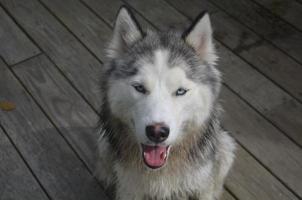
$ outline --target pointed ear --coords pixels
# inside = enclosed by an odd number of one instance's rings
[[[217,61],[217,57],[215,52],[215,48],[213,43],[211,22],[210,21],[209,15],[207,12],[200,14],[190,27],[184,34],[184,39],[187,44],[191,46],[200,57],[201,59],[213,64]]]
[[[116,19],[113,33],[113,37],[109,45],[108,53],[108,57],[110,58],[114,58],[122,54],[128,48],[137,41],[143,37],[143,34],[140,27],[137,22],[130,10],[124,6],[122,6],[119,11]]]

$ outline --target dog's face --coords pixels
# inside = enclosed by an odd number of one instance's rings
[[[214,67],[216,58],[212,42],[212,32],[208,15],[206,14],[195,23],[186,34],[169,33],[161,34],[150,32],[144,36],[137,24],[127,9],[122,8],[117,18],[113,39],[109,47],[108,82],[107,99],[109,103],[111,113],[131,129],[137,144],[141,146],[143,159],[149,168],[158,168],[164,165],[168,159],[169,150],[176,144],[181,142],[187,135],[188,130],[194,128],[200,128],[209,116],[214,101],[219,90],[220,82],[219,74]]]

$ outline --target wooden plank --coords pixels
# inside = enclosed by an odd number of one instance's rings
[[[249,113],[245,115],[244,113],[248,108],[251,110],[247,105],[245,109],[237,109],[234,104],[232,108],[227,105],[230,109],[228,112],[241,111],[240,119],[244,120],[248,123],[251,123],[251,120],[255,122],[256,127],[253,129],[259,128],[259,134],[261,134],[263,130],[267,131],[268,137],[272,140],[275,138],[281,138],[285,142],[282,146],[283,150],[280,149],[279,143],[269,143],[269,140],[259,141],[253,137],[249,137],[249,140],[240,140],[258,159],[267,166],[285,182],[298,193],[301,195],[301,178],[296,176],[302,176],[300,170],[302,165],[301,160],[302,155],[301,149],[296,146],[281,133],[268,123],[261,117],[253,111],[255,117],[249,118]],[[227,65],[222,65],[237,68],[234,70],[240,71],[240,69],[245,69],[241,75],[245,80],[239,83],[237,81],[237,87],[247,82],[251,85],[259,82],[262,83],[269,84],[270,82],[257,74],[257,72],[248,67],[246,64],[236,57],[229,51],[219,46],[219,50],[228,54],[222,56],[226,61],[231,62]],[[151,7],[159,12],[162,11],[161,18],[165,18],[165,15],[176,17],[172,20],[174,21],[179,19],[184,22],[183,16],[180,15],[163,2],[153,1],[151,6],[148,1],[133,1],[129,0],[128,3],[135,7],[135,9],[145,14],[154,24],[157,23],[164,25],[164,23],[169,23],[169,21],[161,22],[163,21],[154,21],[158,16],[153,16],[151,11],[149,16],[144,8]],[[278,97],[278,95],[287,96],[281,92],[283,91],[276,88],[275,93],[270,90],[265,90],[261,92],[268,92],[274,96],[272,97]],[[261,152],[258,151],[259,146],[250,145],[252,139],[256,140],[254,144],[262,145],[263,151]],[[279,166],[279,163],[286,160],[290,163],[287,167]],[[248,79],[251,75],[258,78],[249,82]],[[254,129],[245,130],[243,126],[243,132],[246,133]],[[258,121],[263,121],[264,125],[260,126]],[[233,120],[232,123],[237,124],[238,120]],[[231,94],[231,97],[238,100],[238,98]],[[272,83],[270,89],[275,89]],[[289,168],[292,173],[289,178]],[[251,90],[250,98],[254,94]],[[276,108],[278,108],[280,104],[275,104]],[[258,91],[261,87],[257,86]],[[293,106],[292,110],[297,109]],[[269,126],[269,128],[265,128],[265,126]],[[257,94],[255,98],[258,98]],[[230,100],[230,97],[226,98]],[[278,100],[284,100],[283,98]],[[293,159],[293,153],[295,154]],[[244,136],[249,136],[249,134]],[[287,155],[282,155],[284,153]]]
[[[235,199],[228,191],[224,190],[221,196],[220,200],[235,200]]]
[[[39,185],[32,174],[23,161],[18,153],[5,134],[0,127],[0,189],[0,199],[19,200],[17,199],[30,200],[36,199],[43,200],[49,199],[48,198]],[[3,97],[0,97],[0,100],[3,100]],[[0,61],[1,65],[4,64]],[[0,111],[1,112],[5,111]]]
[[[0,96],[13,102],[16,106],[15,110],[8,112],[0,112],[0,120],[2,125],[23,156],[34,173],[52,199],[83,199],[87,200],[106,199],[104,194],[99,185],[62,137],[37,106],[5,66],[1,63],[0,68]]]
[[[232,17],[221,11],[217,12],[217,7],[210,3],[209,10],[211,12],[214,6],[215,13],[211,14],[211,19],[215,32],[215,38],[239,55],[271,79],[276,82],[296,98],[302,101],[302,82],[299,80],[302,75],[302,66],[278,49],[236,21]],[[201,8],[205,0],[198,1],[196,0],[192,1],[178,0],[167,0],[171,5],[186,15],[192,20],[201,12],[190,8]]]
[[[78,0],[63,0],[65,1],[57,0],[42,0],[43,4],[45,4],[68,28],[72,30],[72,31],[79,39],[85,43],[85,45],[97,55],[97,57],[103,60],[105,56],[105,52],[104,50],[108,42],[111,37],[111,31],[108,26],[108,25],[98,18],[96,18],[94,14],[89,11],[87,7],[83,6]],[[85,37],[89,34],[89,38]]]
[[[108,22],[104,22],[99,18],[94,15],[87,7],[82,4],[77,0],[68,0],[64,1],[58,0],[42,0],[43,4],[48,8],[58,17],[60,21],[66,25],[92,52],[101,60],[105,60],[105,52],[104,50],[110,40],[112,35],[112,31],[110,28],[114,22],[115,14],[111,14],[111,18],[113,21]],[[98,11],[102,15],[106,14],[109,16],[112,7],[118,8],[123,4],[118,1],[114,1],[101,6]],[[79,12],[82,15],[78,15]],[[116,4],[114,6],[111,4]],[[112,13],[116,13],[115,11]]]
[[[26,36],[16,25],[10,17],[6,14],[4,10],[0,7],[0,44],[1,42],[0,49],[0,56],[10,65],[12,65],[21,61],[27,58],[31,57],[40,53],[39,49],[29,40]]]
[[[141,14],[143,14],[145,17],[147,19],[159,29],[161,30],[165,30],[169,24],[173,24],[178,25],[179,28],[185,27],[189,25],[190,25],[190,21],[179,13],[173,9],[169,8],[169,6],[166,2],[158,0],[152,1],[146,2],[148,1],[137,1],[134,0],[130,1],[124,1],[129,4]],[[164,9],[168,9],[167,11]],[[176,14],[176,16],[173,15]]]
[[[294,195],[284,188],[282,184],[266,170],[254,159],[245,151],[241,147],[237,151],[237,157],[228,177],[226,181],[226,186],[235,194],[238,199],[245,200],[261,200],[259,199],[268,200],[280,200],[282,199],[287,200],[294,199],[299,200]],[[246,184],[250,182],[252,184]]]
[[[94,11],[94,13],[100,17],[109,24],[113,27],[115,21],[116,15],[119,9],[122,5],[124,5],[126,4],[121,1],[115,1],[117,0],[111,1],[102,1],[102,4],[94,0],[81,0],[84,4],[88,6],[90,9]],[[150,26],[141,16],[136,13],[134,13],[135,17],[141,22],[140,25],[143,29],[144,30],[149,29],[153,29]]]
[[[301,21],[302,15],[302,4],[296,1],[280,0],[256,0],[256,2],[257,2],[269,10],[273,13],[279,16],[290,23],[296,27],[301,31],[302,31],[302,19]]]
[[[83,47],[71,33],[66,30],[64,26],[57,21],[40,3],[35,0],[22,1],[16,0],[7,1],[5,0],[0,0],[2,4],[16,20],[31,36],[39,45],[42,50],[51,58],[65,75],[72,83],[74,85],[81,90],[84,97],[90,101],[94,108],[99,108],[100,102],[97,100],[99,95],[98,80],[98,75],[102,65],[91,55],[87,49]]]
[[[168,0],[170,1],[165,1],[167,2],[174,6],[178,9],[178,8],[182,8],[180,10],[184,13],[189,13],[191,12],[195,14],[197,13],[197,15],[195,15],[195,17],[200,13],[204,11],[205,11],[209,12],[211,16],[215,13],[217,12],[221,12],[219,8],[218,8],[214,5],[208,0],[192,0],[188,2],[189,1],[182,0],[172,1]],[[192,6],[192,5],[196,5],[197,6]]]
[[[224,74],[223,78],[226,84],[230,87],[257,109],[260,112],[293,139],[301,146],[302,142],[302,136],[299,131],[302,130],[302,105],[268,80],[261,76],[255,70],[251,68],[244,62],[233,55],[230,51],[225,51],[226,48],[221,45],[217,45],[221,58],[219,68]]]
[[[297,193],[301,198],[302,190],[302,174],[301,170],[302,166],[302,150],[294,144],[275,128],[271,124],[266,121],[247,105],[234,96],[230,91],[223,87],[221,98],[225,110],[223,126],[232,133],[234,137],[260,161],[266,166],[278,177]]]
[[[43,55],[42,55],[15,66],[13,69],[18,77],[43,109],[55,124],[56,126],[77,152],[91,170],[92,172],[94,170],[95,156],[96,153],[98,136],[95,128],[97,124],[98,119],[97,115],[74,89],[70,85],[49,60]]]
[[[271,42],[278,47],[293,57],[301,63],[302,61],[302,33],[297,30],[287,23],[283,21],[274,15],[268,12],[265,8],[261,7],[252,1],[248,0],[235,1],[231,0],[211,0],[216,6],[225,11],[243,24],[251,29],[255,32],[262,36],[267,40]]]
[[[100,17],[101,17],[109,24],[110,24],[112,28],[115,22],[116,15],[119,9],[122,5],[126,5],[121,1],[102,1],[102,3],[92,0],[83,0],[82,2],[86,4],[90,8]],[[137,15],[136,16],[137,18]]]

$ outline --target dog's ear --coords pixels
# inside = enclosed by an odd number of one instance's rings
[[[186,43],[191,46],[200,57],[203,60],[210,63],[215,64],[217,57],[215,52],[215,48],[213,43],[212,28],[210,20],[209,15],[207,12],[203,12],[205,13],[200,14],[192,24],[188,30],[183,34],[183,37]]]
[[[109,45],[108,54],[109,58],[114,58],[122,54],[128,48],[137,41],[143,37],[143,34],[140,27],[137,22],[133,15],[127,7],[123,6],[120,9],[116,18],[113,35],[113,37]]]

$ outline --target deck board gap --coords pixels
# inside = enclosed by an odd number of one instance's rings
[[[98,114],[99,114],[99,112],[87,99],[77,88],[72,82],[66,75],[57,65],[52,59],[40,46],[22,26],[18,22],[11,14],[6,8],[5,5],[4,7],[0,1],[0,7],[5,10],[5,11],[14,22],[24,33],[30,40],[32,42],[38,47],[40,51],[39,55],[34,56],[26,60],[27,61],[39,56],[43,54],[44,55],[52,62],[57,69],[65,78],[77,92],[92,109]],[[76,39],[78,41],[84,46],[84,48],[90,52],[90,50],[84,45],[82,43],[69,29],[67,29]],[[40,3],[40,0],[38,0],[41,5],[46,9],[49,10],[48,8],[45,8],[44,4]],[[96,59],[102,64],[103,64],[102,61],[97,58]],[[7,66],[7,64],[3,58],[1,57],[2,59],[5,63]],[[64,24],[61,23],[61,21],[58,22],[63,25],[66,28]],[[95,57],[95,55],[93,54],[91,55]],[[55,15],[54,17],[57,19],[57,18]],[[52,13],[49,14],[53,15]],[[14,66],[18,64],[13,65]],[[24,62],[19,62],[22,63]]]
[[[26,160],[22,154],[19,150],[10,136],[6,131],[4,127],[3,127],[0,122],[0,128],[4,133],[6,137],[7,137],[9,141],[16,151],[17,153],[20,157],[23,162],[28,170],[29,170],[31,174],[34,178],[34,179],[38,184],[49,200],[53,200],[47,191],[38,178],[34,172],[31,168]],[[2,61],[4,60],[1,57]]]
[[[41,111],[46,117],[49,122],[53,125],[56,130],[67,144],[70,149],[75,153],[76,157],[80,160],[91,175],[93,175],[93,173],[92,171],[84,161],[79,155],[72,145],[70,143],[62,133],[58,127],[56,125],[48,114],[43,108],[40,104],[34,97],[23,82],[15,72],[11,69],[8,70],[12,73],[12,74],[18,81],[22,86],[22,87],[31,98],[33,101],[38,107]],[[17,67],[19,66],[14,66]]]
[[[272,121],[259,111],[251,104],[246,100],[239,94],[225,83],[222,84],[226,87],[240,99],[244,102],[258,114],[267,121],[279,131],[284,135],[292,142],[301,149],[302,149],[302,146],[298,143],[290,136]]]
[[[292,189],[282,180],[279,178],[277,174],[276,174],[264,164],[263,163],[260,159],[259,159],[248,149],[238,140],[234,137],[233,137],[235,140],[237,144],[238,145],[243,149],[254,159],[266,170],[275,178],[287,189],[298,199],[301,199],[299,195]]]
[[[264,6],[258,2],[254,0],[249,0],[251,1],[260,7],[265,10],[269,13],[273,15],[279,19],[280,20],[289,25],[297,31],[301,33],[302,33],[302,30],[297,27],[296,26],[285,19],[283,18],[279,15],[273,12],[269,9]],[[213,2],[211,0],[209,1]]]
[[[44,4],[41,0],[36,0],[55,18],[55,19],[77,40],[94,58],[99,62],[102,64],[103,64],[103,60],[102,62],[98,57],[93,51],[89,49],[85,43],[83,43],[81,39],[75,34],[70,29],[60,18],[47,7],[48,6]]]
[[[18,65],[28,61],[29,60],[33,59],[40,56],[44,54],[45,53],[41,51],[41,52],[36,55],[32,56],[20,61],[21,62],[18,62],[12,65],[8,65],[9,64],[4,61],[6,65],[7,64],[8,66],[13,67],[14,67]]]

